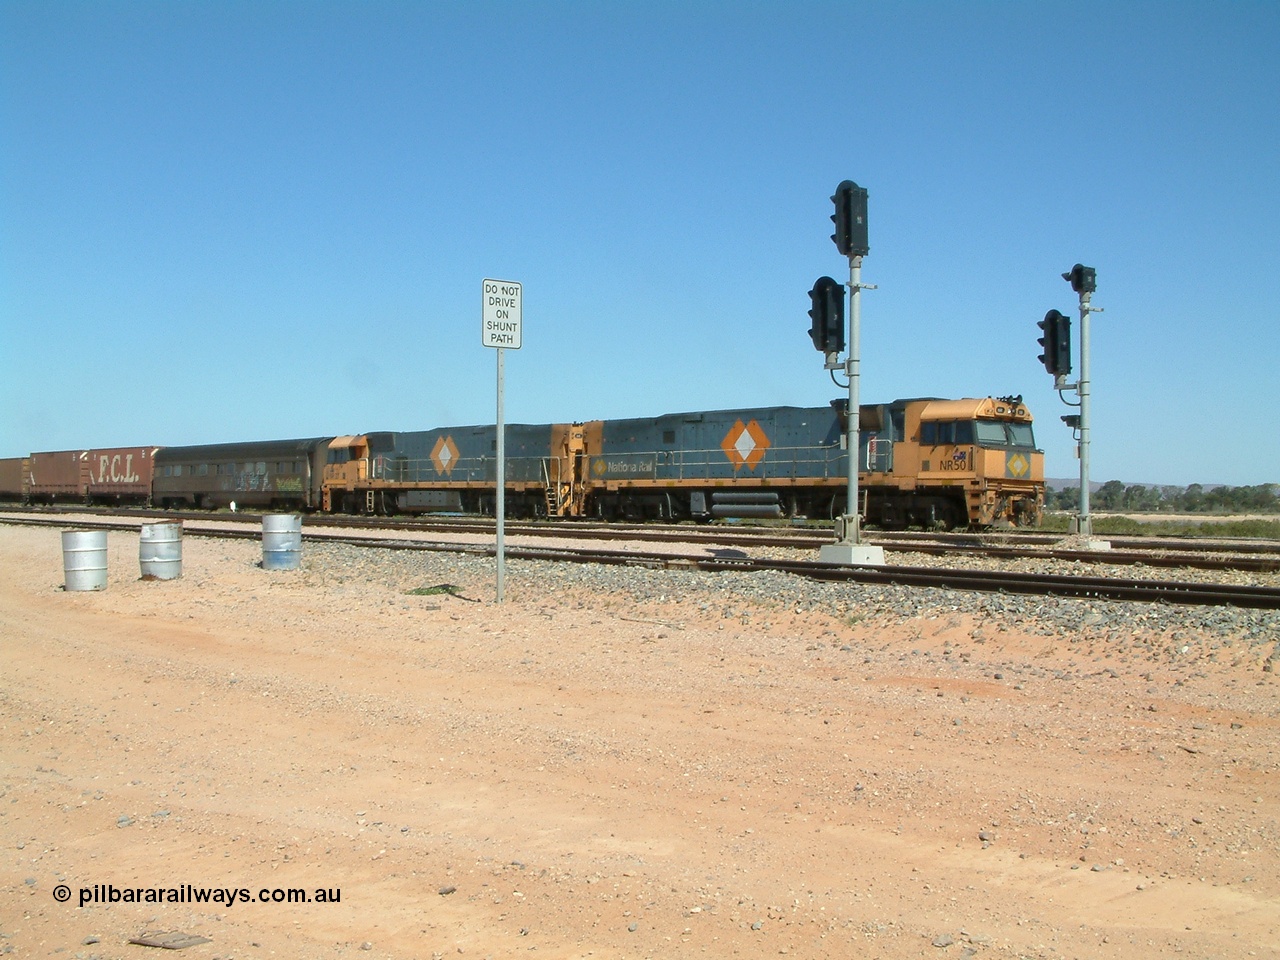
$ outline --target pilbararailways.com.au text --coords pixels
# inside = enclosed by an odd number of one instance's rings
[[[259,903],[284,904],[341,903],[341,888],[261,888],[255,892],[249,888],[204,887],[187,884],[170,887],[118,887],[113,884],[96,884],[90,887],[79,887],[79,906],[83,907],[98,904],[133,903],[216,904],[228,907],[238,904]],[[55,890],[55,898],[60,893]]]

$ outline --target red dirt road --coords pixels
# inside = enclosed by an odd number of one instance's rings
[[[1252,637],[1186,635],[1121,643],[1046,633],[1044,625],[947,613],[905,619],[883,607],[842,618],[725,588],[726,579],[676,580],[668,597],[642,598],[542,564],[510,564],[505,606],[493,605],[491,562],[446,556],[386,559],[350,548],[308,548],[301,572],[263,572],[256,543],[186,539],[181,580],[138,581],[136,535],[110,533],[111,583],[104,593],[64,592],[57,534],[0,526],[0,947],[18,957],[147,957],[155,950],[127,942],[145,930],[181,931],[210,939],[181,955],[206,958],[615,957],[1280,957],[1280,675],[1263,670],[1274,644]],[[335,903],[243,902],[287,889],[341,896]],[[406,591],[447,581],[478,601]],[[218,902],[190,902],[196,890],[221,890]]]

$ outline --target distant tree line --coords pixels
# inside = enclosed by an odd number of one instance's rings
[[[1202,484],[1193,484],[1188,487],[1128,485],[1116,480],[1105,482],[1090,494],[1091,510],[1115,512],[1148,513],[1280,513],[1280,484],[1265,484],[1250,486],[1214,486],[1207,489]],[[1048,509],[1071,510],[1079,505],[1079,485],[1058,490],[1046,490],[1046,505]]]

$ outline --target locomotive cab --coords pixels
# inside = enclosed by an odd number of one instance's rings
[[[338,510],[345,512],[355,512],[354,494],[358,485],[369,478],[369,445],[367,436],[347,436],[335,437],[330,443],[323,472],[323,509],[327,512]]]
[[[915,411],[917,420],[913,431],[909,409],[907,428],[915,455],[919,482],[939,490],[938,508],[943,512],[942,522],[955,526],[957,521],[980,527],[1037,524],[1042,516],[1043,453],[1035,448],[1031,414],[1019,397],[988,398],[927,402]]]
[[[330,442],[324,470],[325,483],[353,483],[368,478],[369,441],[367,436],[343,436],[336,438]]]
[[[396,492],[375,488],[370,482],[378,473],[373,464],[373,457],[391,448],[388,432],[336,437],[328,446],[323,473],[323,509],[327,512],[382,514],[391,515],[397,512]]]

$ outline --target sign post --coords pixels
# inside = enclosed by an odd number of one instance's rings
[[[496,501],[495,505],[496,527],[496,602],[504,603],[505,555],[505,431],[504,408],[504,353],[506,349],[519,349],[522,344],[522,285],[517,282],[489,279],[483,279],[482,345],[496,349]]]

